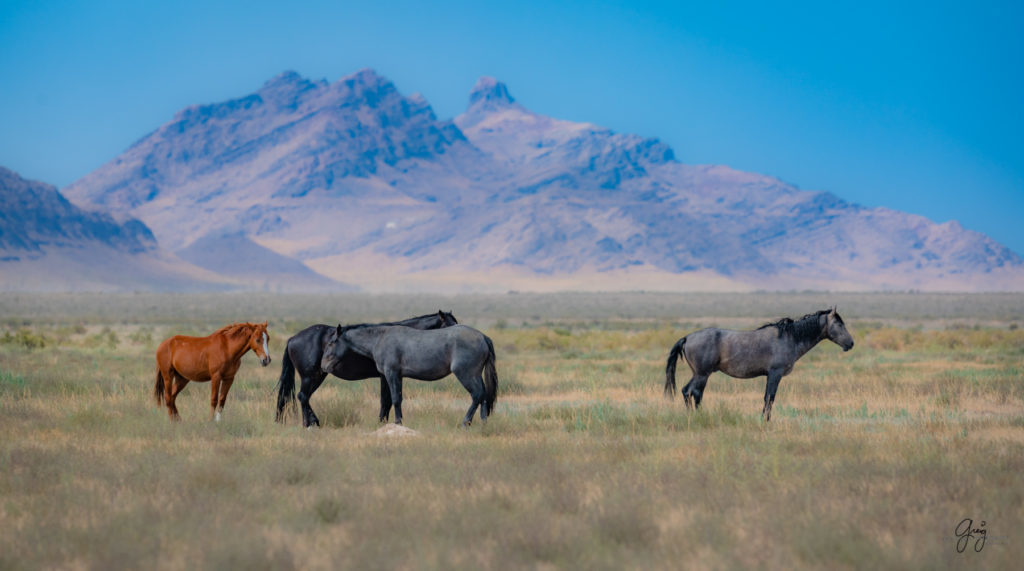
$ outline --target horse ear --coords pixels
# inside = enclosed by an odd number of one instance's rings
[[[342,327],[339,322],[336,329],[336,334],[340,336],[342,333]]]

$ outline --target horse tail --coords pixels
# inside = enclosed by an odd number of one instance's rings
[[[282,368],[277,387],[278,393],[276,417],[275,420],[280,423],[283,419],[284,409],[290,402],[294,408],[295,391],[295,371],[293,363],[291,359],[287,345],[286,346],[282,360]]]
[[[155,400],[156,406],[161,407],[164,403],[164,380],[159,366],[156,371],[154,391],[153,394]]]
[[[677,362],[684,349],[686,338],[685,336],[676,342],[669,353],[666,366],[666,379],[664,389],[665,395],[673,399],[676,388],[676,383],[675,379]]]
[[[484,373],[485,403],[489,415],[493,413],[498,391],[498,378],[496,368],[496,358],[493,343],[491,339],[485,335],[484,337],[488,347],[488,356],[485,362]]]

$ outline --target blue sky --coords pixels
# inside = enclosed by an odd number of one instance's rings
[[[826,190],[854,203],[913,212],[940,222],[954,219],[1024,253],[1024,3],[1014,2],[729,2],[222,2],[182,0],[172,2],[33,1],[4,0],[0,9],[0,164],[29,177],[62,187],[105,163],[189,104],[214,102],[245,95],[288,68],[310,78],[334,80],[368,66],[389,77],[404,94],[423,93],[441,118],[451,118],[464,110],[470,89],[481,74],[506,81],[514,98],[536,112],[663,139],[684,163],[719,164],[775,176],[809,190]]]

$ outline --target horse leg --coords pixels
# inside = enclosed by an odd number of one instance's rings
[[[699,409],[701,405],[703,393],[707,383],[708,379],[707,375],[696,377],[693,391],[694,405],[695,409]]]
[[[686,407],[687,409],[691,408],[692,404],[692,397],[691,395],[694,383],[695,377],[691,377],[689,381],[682,389],[682,393]]]
[[[484,386],[482,377],[477,375],[467,378],[463,376],[456,375],[459,380],[466,389],[472,396],[472,402],[462,422],[462,427],[470,427],[473,417],[479,405],[480,408],[481,423],[486,423],[488,413],[486,405],[483,403],[485,396]]]
[[[222,381],[222,377],[220,372],[212,374],[211,381],[211,403],[210,416],[211,420],[219,421],[221,419],[217,409]]]
[[[215,420],[219,422],[221,419],[221,415],[225,405],[227,395],[233,382],[233,377],[222,379],[215,416]]]
[[[391,390],[383,374],[380,378],[380,408],[379,423],[385,423],[388,421],[392,404]]]
[[[322,383],[326,377],[326,373],[320,372],[313,374],[316,376],[302,376],[300,391],[297,396],[301,406],[303,419],[303,427],[321,426],[318,418],[315,414],[309,402],[312,395]]]
[[[703,392],[706,386],[708,378],[708,375],[696,375],[687,386],[687,393],[685,398],[688,400],[689,396],[693,398],[694,406],[695,409],[699,409],[701,405]]]
[[[401,406],[402,400],[402,378],[399,371],[392,369],[385,373],[385,377],[387,381],[390,391],[392,404],[394,408],[396,418],[395,423],[399,425],[403,424],[403,418]]]
[[[766,388],[764,400],[764,407],[762,412],[765,422],[770,421],[771,413],[777,390],[782,377],[782,372],[778,370],[770,370],[767,376]]]
[[[189,381],[180,375],[172,367],[165,375],[165,400],[171,420],[180,421],[180,416],[176,404],[176,397],[183,389]]]

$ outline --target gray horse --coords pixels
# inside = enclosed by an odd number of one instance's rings
[[[486,335],[468,326],[456,325],[442,329],[420,330],[402,326],[383,326],[369,325],[344,327],[339,325],[329,334],[321,362],[321,369],[328,372],[349,352],[355,352],[373,360],[379,372],[387,382],[391,392],[391,402],[394,407],[396,424],[402,424],[402,384],[404,376],[426,381],[438,380],[453,373],[472,396],[472,403],[463,420],[463,426],[469,426],[479,405],[481,421],[486,422],[488,415],[492,413],[497,396],[498,384],[493,343]]]
[[[688,335],[676,342],[669,354],[666,369],[665,394],[674,398],[676,361],[682,354],[694,375],[682,391],[687,407],[691,405],[691,396],[695,407],[700,408],[703,392],[710,374],[719,371],[736,378],[767,377],[762,415],[767,423],[769,419],[780,379],[791,372],[797,360],[824,339],[828,339],[848,351],[854,346],[854,341],[835,307],[807,315],[795,321],[789,318],[766,324],[754,331],[737,331],[714,328],[707,328]]]
[[[298,397],[301,406],[303,427],[319,426],[320,422],[310,404],[311,397],[329,374],[351,381],[380,376],[380,422],[386,422],[391,406],[391,394],[386,382],[379,374],[374,361],[354,352],[348,352],[344,358],[336,360],[332,369],[322,370],[320,366],[327,339],[334,328],[324,324],[318,324],[306,328],[288,339],[282,360],[282,369],[278,384],[277,423],[284,420],[285,407],[295,399],[295,371],[301,376],[301,386]],[[379,323],[374,325],[401,325],[419,329],[436,329],[458,324],[452,312],[439,312],[412,318],[397,322]]]

